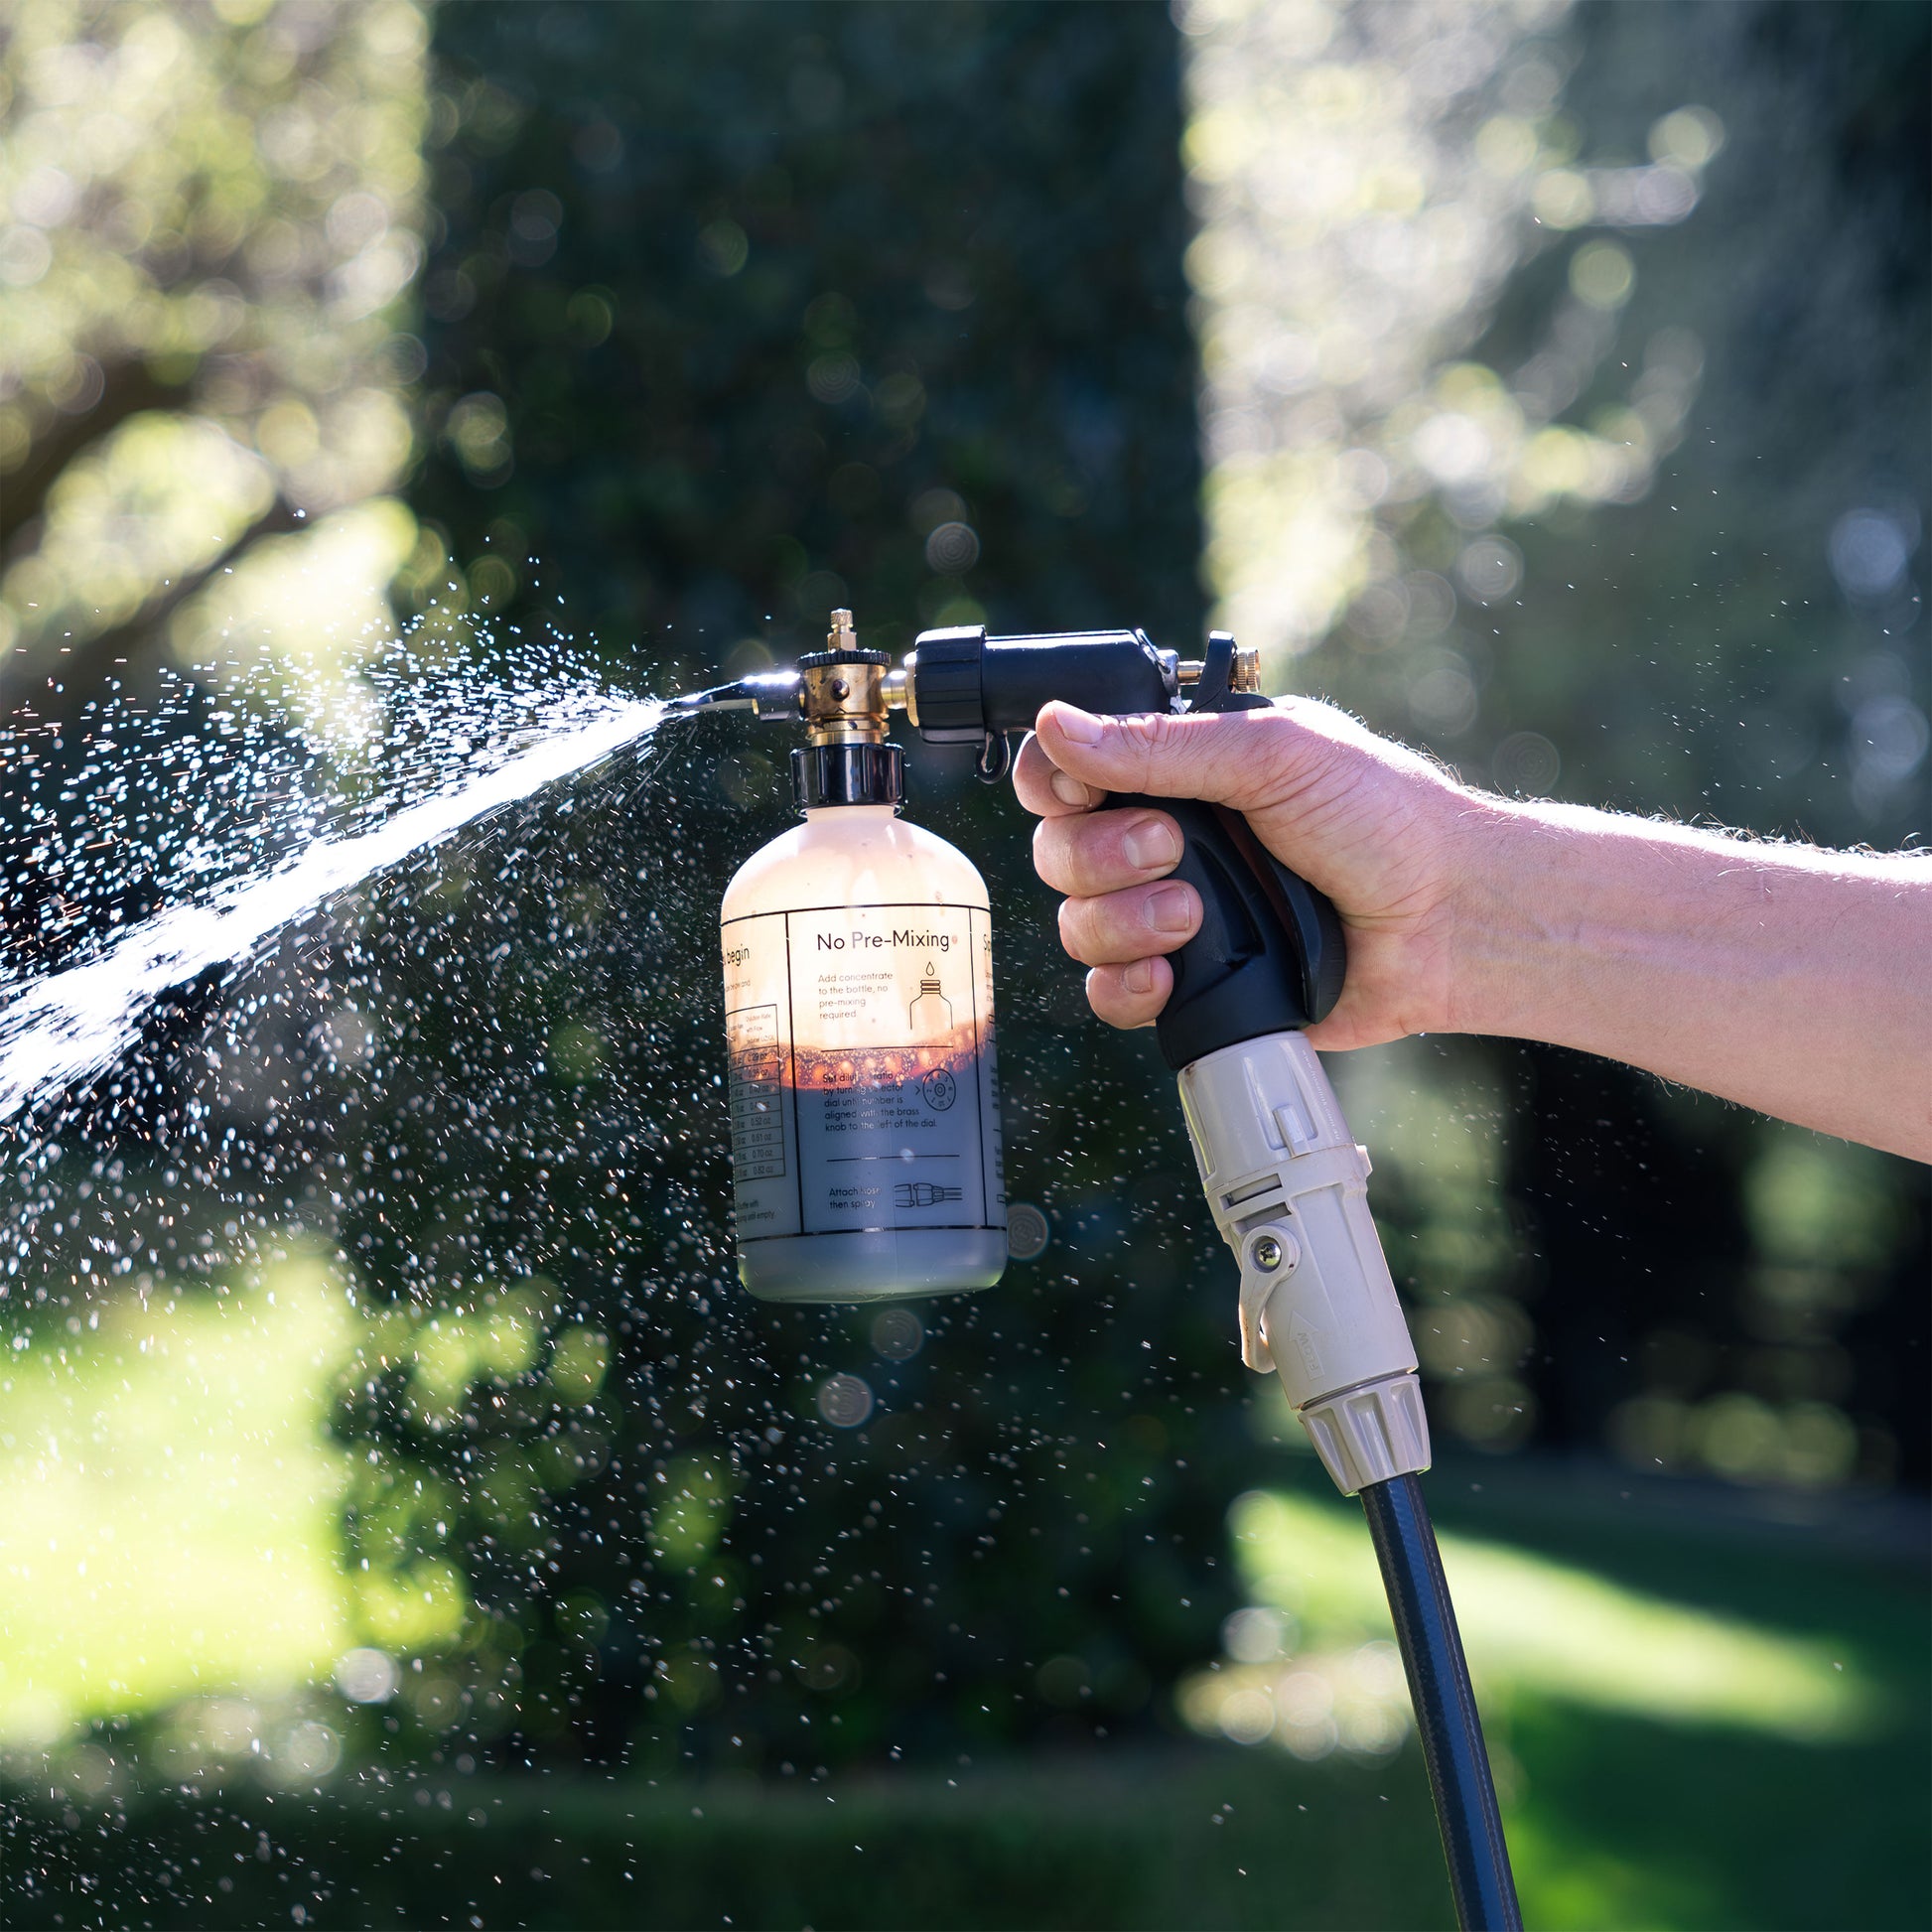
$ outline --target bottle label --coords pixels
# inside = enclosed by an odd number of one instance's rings
[[[820,1233],[947,1228],[1005,1229],[1006,1213],[993,1024],[990,915],[984,909],[918,903],[847,906],[751,915],[722,926],[737,1225],[740,1242]]]

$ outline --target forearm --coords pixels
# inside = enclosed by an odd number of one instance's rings
[[[1924,1160],[1932,1159],[1932,860],[1831,853],[1750,842],[1585,809],[1497,804],[1471,814],[1463,827],[1466,887],[1456,896],[1450,1021],[1456,1030],[1542,1039],[1612,1057],[1816,1129]]]
[[[1348,929],[1348,975],[1338,1005],[1309,1035],[1317,1048],[1342,1051],[1426,1030],[1528,1037],[1596,1052],[1835,1135],[1932,1161],[1932,855],[1868,856],[1765,844],[1581,808],[1514,803],[1461,788],[1437,766],[1321,703],[1294,698],[1264,712],[1109,719],[1048,703],[1015,764],[1015,787],[1040,821],[1034,848],[1042,879],[1064,895],[1062,940],[1090,971],[1087,991],[1097,1013],[1117,1027],[1153,1024],[1173,984],[1167,959],[1202,916],[1193,888],[1167,883],[1178,851],[1171,820],[1156,840],[1157,813],[1094,810],[1111,793],[1205,799],[1243,813],[1268,849],[1333,900]]]

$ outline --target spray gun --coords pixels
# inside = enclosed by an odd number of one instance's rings
[[[1200,932],[1171,957],[1173,988],[1156,1028],[1161,1050],[1179,1078],[1181,1102],[1211,1213],[1240,1266],[1240,1332],[1248,1366],[1275,1372],[1343,1494],[1431,1463],[1414,1350],[1365,1199],[1370,1161],[1348,1131],[1321,1064],[1301,1031],[1324,1017],[1340,994],[1345,964],[1343,929],[1330,903],[1264,850],[1238,814],[1190,800],[1118,798],[1115,805],[1156,804],[1179,822],[1185,850],[1173,876],[1194,886],[1204,909]],[[1008,732],[1029,727],[1044,702],[1058,698],[1104,714],[1260,709],[1258,654],[1215,632],[1201,661],[1180,661],[1134,630],[992,637],[981,626],[926,631],[898,668],[884,653],[859,651],[848,612],[835,612],[827,648],[792,670],[767,672],[679,701],[680,710],[746,709],[761,719],[805,723],[809,743],[793,754],[794,781],[808,813],[826,802],[897,802],[897,749],[884,743],[890,710],[900,708],[927,743],[975,745],[983,775],[1004,774]],[[804,890],[824,902],[815,879]]]
[[[1010,766],[1009,732],[1028,729],[1049,699],[1110,715],[1263,710],[1257,653],[1217,631],[1198,660],[1183,660],[1135,629],[996,636],[977,625],[926,630],[900,664],[859,645],[850,612],[836,611],[824,652],[677,701],[674,712],[738,711],[806,729],[791,771],[804,823],[753,856],[726,892],[723,928],[741,1276],[753,1293],[779,1300],[866,1301],[992,1286],[1005,1264],[1005,1204],[991,1022],[990,911],[983,882],[961,853],[898,817],[903,756],[886,737],[895,709],[930,744],[975,746],[979,776],[996,782]],[[1367,1204],[1368,1153],[1355,1143],[1306,1030],[1332,1010],[1346,972],[1343,928],[1331,904],[1263,847],[1239,814],[1199,801],[1116,796],[1109,806],[1156,806],[1179,825],[1184,853],[1172,876],[1194,886],[1203,908],[1199,932],[1170,957],[1173,985],[1155,1032],[1179,1093],[1209,1211],[1240,1267],[1239,1323],[1245,1363],[1276,1374],[1337,1488],[1362,1499],[1387,1587],[1418,1719],[1460,1924],[1485,1928],[1521,1925],[1486,1755],[1433,1530],[1415,1476],[1432,1461],[1416,1354]]]

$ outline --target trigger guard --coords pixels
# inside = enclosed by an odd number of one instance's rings
[[[975,776],[983,783],[991,785],[1001,783],[1012,769],[1013,754],[1010,737],[1004,732],[987,732],[974,764]]]

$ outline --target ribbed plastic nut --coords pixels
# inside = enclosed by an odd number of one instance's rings
[[[1348,1495],[1401,1473],[1427,1470],[1432,1460],[1428,1426],[1419,1380],[1412,1372],[1340,1392],[1308,1404],[1298,1412],[1320,1458],[1341,1493]]]
[[[801,654],[796,660],[797,668],[801,670],[844,664],[890,666],[892,659],[888,651],[854,646],[846,646]]]

